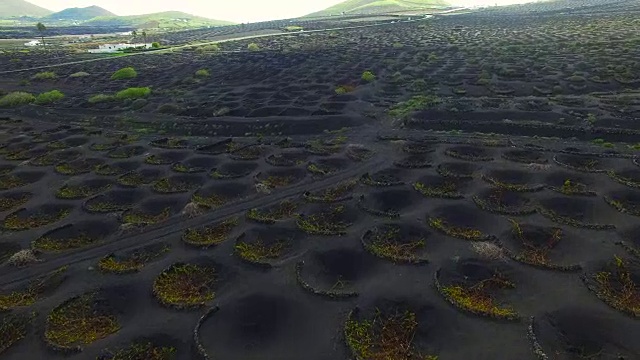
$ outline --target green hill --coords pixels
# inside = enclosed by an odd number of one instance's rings
[[[23,0],[0,0],[0,18],[7,18],[27,16],[32,17],[39,17],[46,16],[52,13],[52,11],[46,9],[35,5]]]
[[[141,15],[125,16],[99,16],[83,23],[83,25],[94,26],[128,26],[142,28],[152,28],[173,29],[215,26],[230,25],[235,24],[231,22],[200,17],[181,12],[173,11],[169,12],[165,12]]]
[[[63,20],[84,21],[92,19],[96,17],[103,16],[116,16],[116,15],[100,7],[96,6],[89,6],[91,7],[79,8],[70,8],[48,15],[45,19],[54,21]]]
[[[348,0],[321,11],[307,15],[308,16],[325,16],[343,14],[378,14],[396,12],[408,10],[446,7],[450,6],[449,2],[445,0]]]

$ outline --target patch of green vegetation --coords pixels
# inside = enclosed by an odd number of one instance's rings
[[[174,193],[187,192],[193,188],[193,185],[185,182],[173,181],[167,178],[163,178],[155,182],[152,187],[152,189],[160,193]]]
[[[441,99],[434,95],[417,95],[406,101],[394,105],[389,109],[388,113],[390,117],[401,119],[407,118],[410,114],[417,111],[431,108],[437,105],[441,102]]]
[[[497,318],[510,319],[518,319],[518,314],[514,309],[509,306],[500,306],[493,297],[489,293],[489,289],[505,289],[516,288],[514,283],[498,275],[495,275],[490,278],[482,280],[471,286],[455,285],[445,286],[439,289],[443,296],[455,306],[467,311],[475,314]]]
[[[153,165],[161,165],[169,163],[167,161],[167,160],[158,155],[153,154],[155,155],[150,155],[145,158],[145,163]]]
[[[524,184],[512,183],[503,182],[497,179],[483,174],[481,178],[496,187],[504,190],[516,192],[533,192],[538,191],[544,189],[544,186],[540,185],[533,185],[529,186]]]
[[[153,284],[153,293],[161,304],[168,306],[182,308],[199,307],[204,305],[215,297],[212,287],[216,279],[215,269],[211,267],[192,264],[185,264],[179,263],[173,265],[161,273],[156,279]]]
[[[26,217],[22,217],[17,213],[12,213],[5,218],[3,225],[5,229],[17,231],[23,230],[27,230],[41,227],[55,222],[61,220],[70,214],[70,209],[61,209],[52,213],[37,213]]]
[[[250,43],[249,45],[248,43],[247,49],[250,51],[259,51],[260,49],[259,45],[258,45],[255,43]]]
[[[318,192],[312,193],[305,193],[304,196],[305,200],[312,202],[324,202],[326,203],[335,202],[347,197],[347,194],[353,190],[358,183],[358,179],[353,179],[338,184],[335,186]]]
[[[487,238],[480,230],[470,228],[466,228],[458,227],[448,224],[444,219],[440,218],[429,218],[428,221],[429,225],[436,230],[438,230],[450,236],[467,240],[475,241],[479,241],[484,240]]]
[[[292,26],[287,26],[283,29],[286,31],[293,32],[305,30],[304,29],[302,26],[298,26],[294,25]]]
[[[54,80],[58,78],[57,74],[54,72],[41,72],[36,74],[30,79],[35,80]]]
[[[455,183],[451,182],[447,182],[441,185],[435,186],[429,186],[424,184],[420,182],[416,182],[413,186],[415,190],[419,192],[423,195],[427,197],[434,197],[445,198],[458,199],[464,196],[459,192]]]
[[[309,163],[307,167],[307,170],[312,173],[318,175],[324,176],[325,175],[331,174],[334,170],[329,167],[313,163]]]
[[[207,247],[217,245],[225,241],[231,232],[239,223],[237,218],[233,218],[213,226],[209,226],[199,229],[187,229],[182,236],[182,240],[187,244],[200,247]]]
[[[339,85],[341,86],[336,87],[334,91],[337,95],[343,95],[354,91],[355,90],[355,86],[349,85]]]
[[[211,75],[209,71],[210,70],[204,69],[200,69],[195,72],[195,76],[201,78],[210,77]]]
[[[612,307],[636,317],[640,317],[640,290],[637,283],[634,280],[634,276],[629,269],[629,261],[614,255],[614,259],[609,270],[604,270],[599,272],[592,276],[596,284],[593,290],[597,296]]]
[[[237,242],[234,247],[235,253],[241,258],[252,263],[265,263],[265,261],[276,259],[282,255],[287,246],[287,242],[282,240],[277,241],[270,245],[265,244],[261,239],[257,239],[254,243],[241,242]]]
[[[35,96],[29,93],[25,92],[12,92],[0,98],[0,107],[15,107],[32,103],[36,100]]]
[[[8,294],[0,295],[0,311],[7,311],[19,307],[29,306],[33,304],[44,296],[46,292],[53,290],[59,286],[65,278],[64,274],[67,269],[67,265],[50,273],[40,277],[30,282],[26,289],[12,292]]]
[[[33,196],[29,193],[25,193],[18,196],[11,196],[7,195],[3,196],[0,196],[0,212],[3,212],[12,209],[25,203]]]
[[[247,218],[258,222],[270,224],[275,223],[276,221],[291,217],[294,213],[297,208],[297,204],[291,201],[285,200],[273,209],[266,211],[261,211],[258,209],[254,208],[247,211],[246,216]]]
[[[554,247],[563,239],[563,231],[559,228],[555,228],[551,229],[544,244],[536,244],[528,239],[521,227],[520,223],[512,219],[508,219],[512,224],[512,235],[521,242],[523,249],[514,258],[519,261],[531,265],[555,269],[555,267],[549,258],[549,254]]]
[[[107,359],[110,360],[168,360],[175,359],[176,355],[176,348],[172,347],[155,345],[155,344],[149,341],[139,341],[141,342],[136,342],[127,347],[109,355]]]
[[[130,254],[123,258],[119,257],[112,253],[100,259],[98,263],[98,267],[101,271],[109,273],[122,274],[130,273],[139,271],[150,262],[160,257],[169,251],[170,247],[168,245],[164,245],[156,249],[145,248],[137,249]]]
[[[111,95],[101,94],[91,96],[88,100],[88,102],[92,104],[107,102],[113,101],[115,96]]]
[[[109,189],[112,186],[109,184],[105,184],[107,185],[94,187],[85,185],[65,185],[56,191],[56,197],[63,199],[82,199],[96,194],[102,191]]]
[[[86,72],[84,72],[80,71],[82,72],[77,72],[70,75],[69,77],[72,78],[79,78],[86,77],[90,76],[90,74]]]
[[[81,166],[84,164],[78,164],[62,163],[55,166],[54,169],[57,173],[64,175],[77,175],[91,171],[89,170],[91,169],[85,166]]]
[[[15,188],[20,187],[26,185],[26,182],[20,178],[14,175],[5,175],[1,177],[0,178],[0,190],[6,190]]]
[[[10,314],[4,317],[0,323],[0,345],[0,354],[2,354],[21,340],[27,336],[27,329],[32,319],[28,317]]]
[[[124,16],[98,16],[82,24],[87,26],[124,27],[138,27],[142,24],[146,24],[153,23],[153,26],[164,30],[174,30],[200,28],[204,28],[216,26],[230,25],[234,25],[234,23],[191,15],[183,12],[175,11],[168,11],[149,14]]]
[[[382,258],[397,262],[401,262],[416,263],[421,262],[416,255],[416,251],[425,247],[425,242],[424,238],[412,239],[409,241],[401,241],[400,236],[400,227],[393,225],[375,229],[369,244],[365,244],[365,248],[375,255]]]
[[[136,70],[132,67],[128,67],[117,70],[111,77],[111,80],[122,80],[136,78],[137,74]]]
[[[66,301],[57,307],[48,315],[45,328],[44,336],[46,341],[51,344],[58,347],[65,348],[81,344],[87,345],[104,338],[118,331],[121,327],[116,316],[101,302],[98,302],[97,293],[89,293]]]
[[[310,17],[321,17],[342,14],[350,15],[359,14],[376,14],[400,12],[405,12],[418,9],[424,10],[431,9],[436,9],[451,6],[447,1],[439,0],[384,0],[370,1],[351,0],[344,1],[323,10],[307,15]],[[399,358],[396,359],[390,356],[394,360],[403,360]],[[376,358],[370,360],[382,360]]]
[[[94,202],[90,200],[85,206],[88,211],[95,212],[104,213],[120,211],[128,210],[132,206],[127,204],[118,204],[114,202],[108,200],[102,201],[96,201]]]
[[[155,215],[130,210],[125,213],[122,218],[122,222],[126,224],[145,225],[149,225],[158,223],[168,219],[171,214],[171,208],[165,208],[159,213]]]
[[[414,338],[418,325],[416,314],[408,310],[403,312],[397,311],[392,314],[383,314],[381,310],[376,310],[374,318],[370,320],[354,320],[352,312],[344,325],[344,336],[347,344],[356,360],[437,360],[438,356],[430,355],[424,355],[415,349]]]
[[[375,81],[376,77],[374,73],[370,71],[366,71],[361,75],[361,79],[367,82],[371,82]]]
[[[296,215],[298,228],[310,234],[325,235],[341,235],[346,234],[346,230],[351,224],[342,221],[337,217],[345,211],[344,206],[334,206],[330,210],[306,216],[299,214]]]
[[[37,96],[35,100],[35,103],[39,105],[44,105],[53,103],[62,100],[65,96],[63,93],[58,90],[53,90],[51,91],[42,93]]]
[[[115,98],[119,100],[136,99],[147,97],[151,93],[151,89],[148,87],[134,87],[122,90],[116,93]]]
[[[273,175],[275,176],[269,176],[265,179],[259,182],[259,184],[261,184],[266,187],[270,189],[273,189],[290,185],[293,180],[293,178],[288,176],[277,176]]]
[[[53,252],[63,251],[81,248],[97,242],[99,239],[88,235],[84,233],[79,234],[69,238],[57,239],[46,236],[43,236],[32,242],[32,247],[39,250]]]
[[[203,196],[195,193],[192,197],[191,201],[196,204],[205,208],[212,209],[220,207],[227,203],[230,200],[223,196],[216,194],[212,194],[209,196]]]
[[[120,176],[117,180],[118,184],[123,186],[134,187],[147,184],[153,181],[153,180],[149,178],[145,178],[141,173],[137,172],[131,172]]]
[[[322,155],[326,155],[338,153],[342,150],[343,146],[347,139],[346,136],[341,135],[331,139],[318,139],[310,140],[305,143],[305,150],[313,154]]]
[[[551,187],[552,190],[559,192],[566,195],[583,195],[594,196],[597,194],[594,192],[589,190],[586,185],[574,180],[569,179],[565,179],[561,188]]]
[[[622,201],[613,199],[605,195],[604,199],[606,202],[620,212],[625,213],[636,216],[640,216],[640,204],[629,201]]]

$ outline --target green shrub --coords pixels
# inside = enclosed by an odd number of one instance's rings
[[[197,71],[196,70],[195,75],[197,77],[208,77],[210,76],[210,72],[206,69],[201,69]]]
[[[118,92],[115,96],[116,99],[120,100],[133,99],[137,99],[142,98],[147,96],[151,93],[151,89],[148,87],[136,87],[134,88],[129,88]]]
[[[72,78],[77,78],[90,76],[90,74],[86,72],[77,72],[75,73],[70,75],[69,77]]]
[[[260,47],[255,43],[250,43],[249,45],[248,43],[247,49],[250,51],[259,51],[260,49]]]
[[[152,44],[152,48],[156,49],[160,48],[160,43],[158,42],[153,42]]]
[[[24,92],[12,92],[0,98],[0,107],[14,107],[31,103],[35,101],[34,95]]]
[[[369,82],[371,82],[375,80],[376,78],[374,74],[370,71],[364,71],[362,75],[362,80]]]
[[[335,92],[337,95],[341,95],[346,94],[355,90],[355,87],[350,85],[342,85],[335,88]]]
[[[53,80],[57,78],[57,74],[54,72],[41,72],[36,74],[31,78],[34,80]]]
[[[133,67],[127,67],[121,69],[117,71],[112,75],[111,80],[116,80],[131,79],[137,77],[137,73]]]
[[[101,94],[96,94],[98,95],[91,96],[88,101],[92,104],[106,102],[113,101],[114,99],[115,98],[111,95]]]
[[[432,95],[419,95],[413,97],[407,101],[401,102],[391,107],[388,113],[391,117],[396,118],[405,118],[415,111],[423,110],[434,107],[440,103],[441,99],[436,96]]]
[[[36,98],[35,103],[40,105],[49,104],[62,100],[65,96],[63,93],[58,90],[51,90],[53,91],[46,92],[39,94]]]

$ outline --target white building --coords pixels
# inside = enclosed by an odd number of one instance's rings
[[[91,49],[87,51],[90,53],[113,53],[127,49],[135,49],[139,48],[148,49],[153,48],[151,43],[144,44],[146,43],[127,44],[121,43],[119,44],[107,44],[99,45],[99,49]]]
[[[32,40],[32,41],[25,43],[24,46],[31,47],[41,46],[42,44],[43,43],[39,40]]]

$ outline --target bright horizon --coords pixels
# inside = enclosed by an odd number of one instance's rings
[[[66,8],[77,7],[86,7],[94,5],[101,7],[117,15],[136,15],[167,11],[178,11],[219,20],[225,20],[239,23],[253,22],[298,17],[327,8],[345,0],[273,0],[269,1],[259,0],[237,0],[231,1],[209,0],[184,0],[180,1],[170,0],[143,1],[119,0],[26,0],[29,2],[53,11],[60,11]],[[531,0],[449,0],[453,4],[461,6],[469,6],[504,5],[537,1]]]

